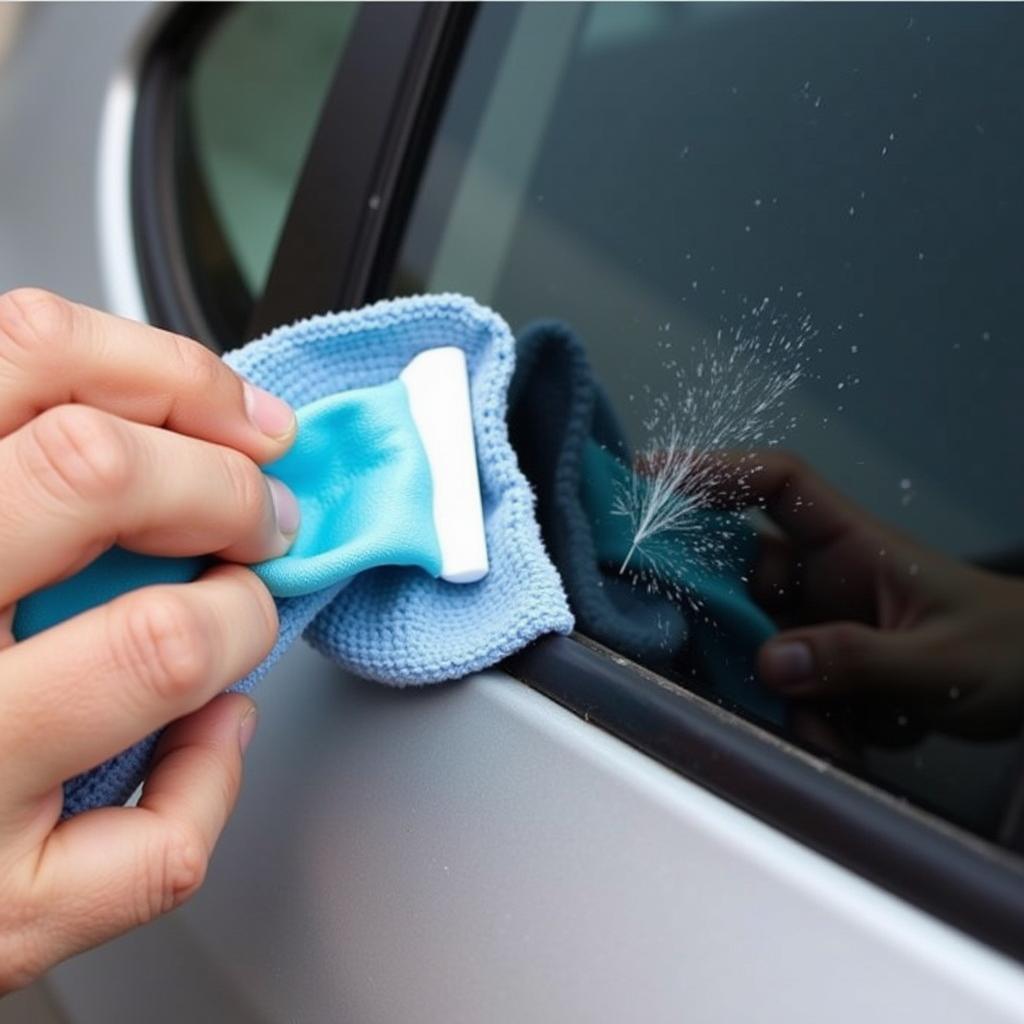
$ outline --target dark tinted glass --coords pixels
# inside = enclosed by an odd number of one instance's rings
[[[536,488],[546,538],[567,583],[581,629],[615,650],[967,827],[1010,844],[1016,841],[1024,669],[1024,462],[1020,455],[1024,359],[1018,320],[1024,229],[1024,9],[1014,5],[671,5],[637,3],[483,8],[427,167],[395,273],[393,291],[459,290],[497,308],[521,336],[522,358],[510,416],[514,443]],[[789,630],[790,645],[768,642],[776,629]]]
[[[241,341],[255,300],[262,292],[280,231],[330,81],[354,22],[356,3],[251,3],[231,7],[204,38],[189,67],[179,131],[179,204],[188,260],[197,291],[220,341],[231,344]]]

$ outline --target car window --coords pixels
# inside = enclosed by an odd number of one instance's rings
[[[178,195],[187,260],[199,293],[213,320],[224,323],[228,341],[240,340],[253,304],[264,286],[276,243],[331,77],[355,19],[355,3],[251,3],[230,7],[203,39],[188,68],[179,126],[180,144]]]
[[[1024,201],[1020,170],[1024,153],[1024,11],[1011,5],[485,5],[477,20],[429,158],[394,272],[392,292],[459,290],[495,307],[519,335],[521,396],[513,388],[512,435],[534,485],[546,540],[566,580],[581,632],[885,788],[994,840],[1010,842],[1020,801],[1020,695],[1024,690],[1024,639],[1006,641],[1014,615],[894,653],[880,668],[852,646],[836,667],[844,693],[785,697],[765,686],[756,653],[768,629],[844,621],[899,637],[940,603],[1002,607],[998,581],[1024,570],[1024,465],[1018,453],[1024,386],[1017,308]],[[747,502],[791,454],[800,457],[815,483],[786,490],[786,510],[739,516],[720,507]],[[975,681],[1002,628],[1007,699],[978,714]],[[852,508],[868,539],[823,557],[836,508]],[[971,575],[976,562],[996,567],[999,577]]]

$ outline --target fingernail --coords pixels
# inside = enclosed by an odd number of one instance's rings
[[[799,641],[783,641],[767,646],[761,655],[761,670],[766,682],[785,688],[797,687],[809,681],[813,675],[814,665],[812,651],[807,643]]]
[[[267,481],[271,495],[277,524],[280,532],[288,537],[298,532],[300,521],[300,507],[297,499],[292,491],[280,480],[271,476],[266,476]]]
[[[294,431],[295,415],[291,407],[281,399],[245,380],[244,385],[244,400],[247,413],[254,426],[264,434],[274,439],[281,439]]]
[[[257,706],[254,703],[246,712],[242,718],[239,725],[239,743],[241,751],[244,754],[251,741],[257,727],[259,715]]]

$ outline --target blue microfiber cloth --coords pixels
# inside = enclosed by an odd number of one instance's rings
[[[630,563],[643,574],[640,582],[618,572],[632,544],[632,528],[627,518],[613,513],[616,488],[630,482],[632,454],[614,410],[594,376],[582,343],[569,328],[559,322],[540,322],[519,334],[516,374],[510,392],[509,429],[521,463],[537,492],[538,516],[549,551],[564,580],[581,632],[653,668],[673,666],[683,656],[712,691],[770,722],[783,724],[786,705],[756,681],[755,660],[757,650],[777,629],[750,596],[742,578],[750,573],[757,553],[757,532],[738,517],[709,510],[696,513],[700,532],[727,535],[732,554],[729,564],[709,565],[695,549],[695,530],[670,531],[656,542],[664,550],[671,547],[672,557],[652,559],[636,551]]]
[[[409,537],[411,550],[396,555],[411,567],[389,566],[351,577],[361,564],[358,550],[305,560],[302,548],[259,569],[270,584],[288,595],[277,598],[281,632],[269,657],[233,689],[248,692],[301,634],[324,654],[352,672],[393,685],[422,684],[456,678],[498,662],[546,632],[569,632],[574,624],[557,574],[545,552],[534,515],[533,497],[509,444],[505,420],[507,390],[514,363],[514,341],[500,316],[457,294],[390,300],[356,311],[317,317],[281,328],[224,358],[236,371],[300,408],[300,435],[308,435],[288,458],[299,460],[298,476],[312,466],[309,493],[316,494],[321,481],[332,488],[345,487],[345,473],[325,473],[323,458],[331,454],[331,429],[347,404],[332,395],[387,384],[421,351],[446,345],[462,348],[467,361],[479,476],[490,567],[487,577],[476,583],[455,586],[430,576],[430,543],[415,523],[397,533]],[[52,588],[19,602],[15,635],[24,637],[73,610],[81,610],[144,583],[193,579],[205,563],[203,559],[154,559],[115,550],[68,582],[78,603]],[[156,735],[65,784],[65,814],[123,802],[143,779]],[[421,517],[422,492],[413,478],[408,482],[409,515]],[[311,523],[320,543],[334,520],[327,514]],[[371,491],[355,486],[347,493],[357,503]],[[351,454],[347,466],[358,465],[358,454]],[[324,430],[307,430],[308,423],[321,424]]]

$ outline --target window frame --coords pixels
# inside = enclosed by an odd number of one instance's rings
[[[229,3],[175,6],[153,37],[141,62],[132,135],[130,204],[135,247],[143,298],[150,322],[165,329],[189,335],[219,351],[228,332],[200,293],[188,263],[186,238],[178,208],[178,170],[181,157],[181,115],[188,70],[199,45],[233,6]]]
[[[503,671],[699,785],[894,894],[1024,963],[1024,859],[850,774],[578,634],[567,637],[547,637],[501,664]],[[262,297],[258,297],[246,336],[255,337],[270,327],[334,308],[358,306],[383,296],[448,91],[469,36],[476,4],[381,4],[363,6],[329,89],[285,222]],[[192,287],[175,215],[172,175],[173,123],[167,108],[187,57],[223,10],[181,5],[158,36],[142,76],[133,144],[133,213],[145,299],[153,321],[216,345],[218,340]],[[1016,797],[1017,817],[1024,820],[1024,787]]]

